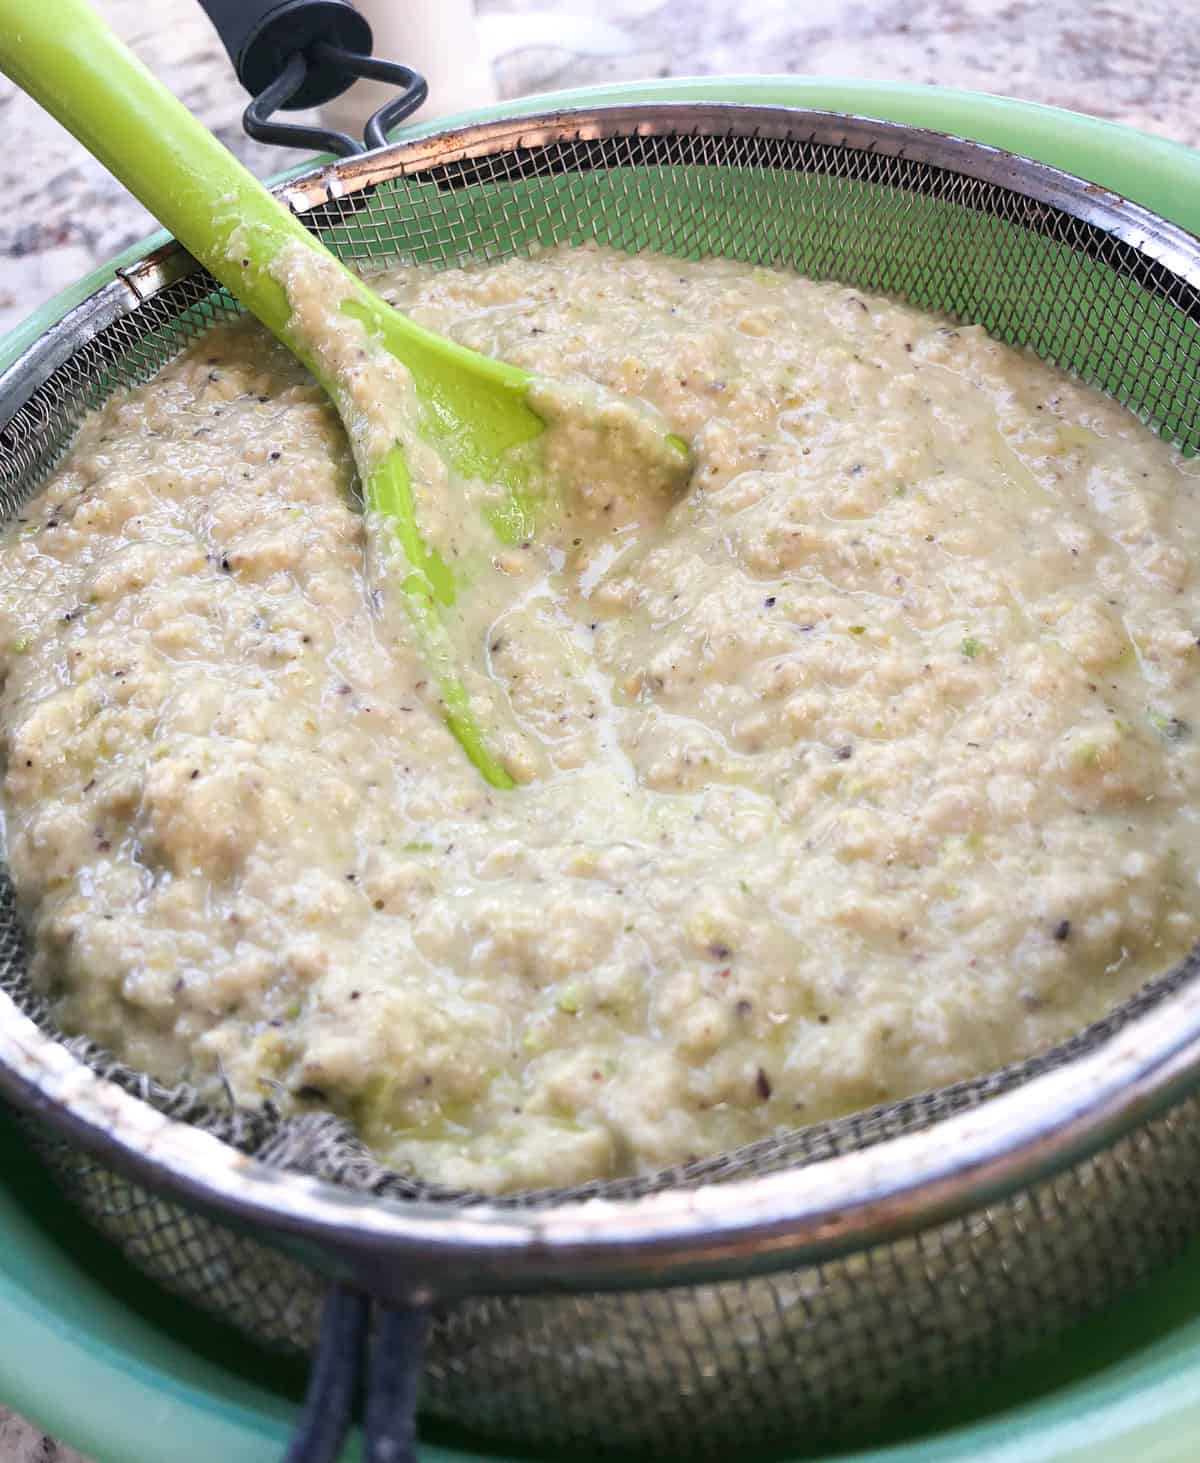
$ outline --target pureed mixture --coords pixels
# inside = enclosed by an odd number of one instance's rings
[[[442,274],[405,270],[384,278],[385,292],[424,324],[551,376],[583,375],[656,404],[695,448],[693,483],[676,505],[579,470],[595,444],[575,444],[576,498],[527,543],[478,551],[482,485],[454,490],[431,537],[473,544],[461,633],[477,647],[470,687],[482,719],[497,718],[516,792],[488,788],[443,725],[396,580],[369,574],[368,540],[390,529],[361,515],[342,429],[317,388],[257,327],[218,328],[145,387],[109,401],[0,547],[0,636],[9,859],[35,939],[34,974],[66,1028],[90,1033],[135,1067],[242,1101],[337,1109],[386,1161],[443,1182],[501,1190],[645,1170],[989,1069],[1068,1035],[1178,958],[1196,941],[1200,695],[1197,471],[1116,405],[983,335],[852,290],[726,261],[693,263],[585,249]]]

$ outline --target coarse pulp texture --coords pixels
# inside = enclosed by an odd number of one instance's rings
[[[517,792],[488,789],[450,738],[415,644],[384,521],[360,514],[338,419],[298,368],[251,326],[218,329],[143,388],[109,402],[0,550],[8,854],[35,938],[34,974],[67,1029],[88,1031],[135,1067],[253,1102],[329,1106],[350,1117],[384,1160],[441,1182],[502,1191],[649,1169],[995,1067],[1080,1028],[1180,956],[1196,939],[1197,511],[1194,469],[1115,404],[984,335],[855,291],[726,261],[691,263],[584,248],[442,274],[403,269],[380,282],[419,321],[550,377],[584,376],[650,401],[692,442],[697,471],[675,505],[605,471],[596,438],[557,424],[546,453],[573,485],[528,541],[499,546],[485,523],[493,492],[419,468],[419,519],[460,582],[452,629],[475,662],[467,680],[480,719],[494,719]]]

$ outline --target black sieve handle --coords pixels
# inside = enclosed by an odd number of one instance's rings
[[[373,1325],[369,1299],[341,1285],[332,1286],[323,1309],[318,1352],[313,1362],[300,1423],[281,1463],[336,1463],[351,1424],[355,1402],[361,1391],[364,1398],[365,1444],[364,1463],[416,1463],[416,1405],[430,1315],[429,1306],[418,1303],[406,1308],[379,1307]]]
[[[374,42],[370,25],[347,0],[200,0],[228,53],[242,86],[255,98],[279,79],[296,53],[311,55],[318,42],[369,57]],[[311,61],[300,89],[287,100],[287,109],[295,110],[318,106],[344,93],[356,77],[333,62]]]
[[[244,129],[255,139],[283,146],[313,148],[346,156],[364,151],[364,145],[347,134],[332,129],[271,121],[275,111],[308,109],[338,97],[361,76],[396,85],[399,93],[376,111],[365,126],[366,145],[372,148],[386,145],[388,130],[420,108],[429,91],[423,78],[408,67],[370,56],[373,38],[369,24],[347,0],[200,0],[229,54],[240,81],[253,98],[243,116]]]
[[[416,1306],[406,1309],[380,1309],[370,1353],[365,1404],[365,1463],[417,1463],[416,1413],[419,1385],[429,1324],[428,1306]]]
[[[305,1401],[298,1428],[286,1451],[282,1463],[335,1463],[350,1426],[361,1376],[371,1303],[364,1297],[338,1284],[328,1292],[323,1308],[318,1349],[311,1368]]]

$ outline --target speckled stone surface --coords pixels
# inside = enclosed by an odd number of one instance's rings
[[[647,76],[786,71],[906,80],[1013,94],[1118,120],[1188,143],[1200,143],[1200,108],[1195,107],[1196,79],[1200,74],[1200,31],[1168,0],[1054,0],[829,0],[822,6],[800,6],[789,0],[611,0],[600,8],[628,37],[623,55],[594,59],[543,47],[506,56],[496,68],[503,96]],[[13,326],[43,300],[151,229],[145,212],[28,99],[0,79],[0,195],[7,201],[0,222],[0,334]],[[275,172],[299,156],[251,143],[240,131],[243,97],[219,43],[194,0],[97,0],[116,28],[184,101],[258,173]],[[479,0],[491,40],[503,36],[503,16],[551,8],[587,16],[598,8],[588,0]]]
[[[651,76],[768,72],[791,72],[913,81],[1003,93],[1099,115],[1191,144],[1200,144],[1200,109],[1195,104],[1200,65],[1200,29],[1187,22],[1187,7],[1147,0],[830,0],[812,7],[785,0],[614,0],[597,7],[591,0],[479,0],[490,38],[503,48],[503,16],[551,8],[586,16],[599,10],[624,30],[628,45],[622,54],[594,60],[551,48],[522,49],[497,63],[502,96]],[[0,334],[9,329],[47,297],[152,229],[146,213],[29,100],[0,79],[0,197]],[[217,39],[193,0],[97,0],[114,26],[191,109],[258,173],[276,172],[298,156],[250,143],[240,131],[244,100]],[[0,1463],[81,1463],[77,1454],[0,1408]]]

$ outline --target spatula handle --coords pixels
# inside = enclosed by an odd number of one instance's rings
[[[314,247],[309,233],[130,52],[86,0],[0,0],[0,68],[74,134],[148,209],[195,256],[322,379],[303,343],[289,331],[290,308],[283,289],[269,270],[281,249],[297,242]]]

